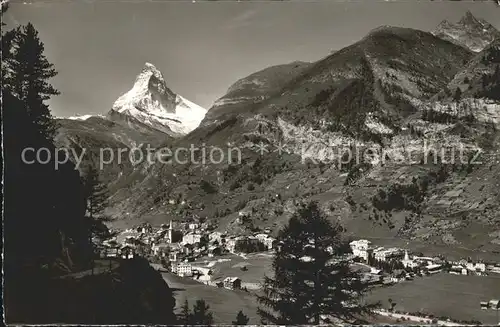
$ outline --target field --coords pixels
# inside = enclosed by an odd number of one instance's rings
[[[241,310],[250,318],[249,325],[260,324],[260,319],[257,314],[257,301],[253,292],[235,291],[205,285],[188,278],[182,278],[170,273],[162,273],[163,277],[170,287],[174,290],[174,294],[176,301],[176,312],[179,313],[181,307],[187,298],[191,307],[197,299],[204,299],[209,305],[214,317],[215,324],[230,324],[234,319],[238,311]],[[377,315],[361,318],[371,324],[415,324],[409,321],[398,322],[392,318]]]
[[[193,263],[194,266],[209,267],[213,270],[213,275],[212,280],[221,280],[227,277],[239,277],[242,281],[243,284],[248,283],[257,284],[262,282],[264,275],[271,275],[272,253],[257,253],[253,254],[241,255],[232,254],[223,256],[217,259],[223,259],[215,263],[214,258],[207,258]],[[246,266],[246,270],[241,269]],[[208,263],[213,262],[212,265]]]
[[[480,301],[487,301],[500,298],[500,275],[480,276],[460,276],[443,273],[438,274],[401,283],[388,287],[374,289],[367,299],[373,301],[379,300],[387,309],[389,297],[397,304],[394,310],[414,312],[420,311],[433,314],[437,316],[447,316],[454,319],[465,320],[477,320],[487,324],[496,324],[496,313],[491,310],[480,310]]]
[[[372,293],[367,296],[367,301],[381,301],[383,306],[387,309],[389,297],[397,303],[395,309],[399,311],[414,312],[420,311],[438,316],[446,316],[460,320],[477,320],[487,324],[496,324],[496,314],[493,310],[480,310],[480,301],[487,301],[500,298],[500,275],[480,276],[460,276],[443,273],[438,274],[400,283],[393,286],[373,289]],[[250,324],[259,324],[260,320],[256,313],[257,303],[253,292],[249,286],[250,292],[228,290],[205,285],[188,278],[181,278],[172,274],[162,274],[170,287],[176,289],[175,295],[178,310],[186,298],[193,304],[196,299],[204,298],[210,306],[216,323],[231,323],[238,311],[242,310],[250,319]],[[272,257],[270,253],[239,255],[227,255],[217,258],[206,258],[193,263],[194,266],[210,267],[213,271],[213,280],[221,280],[229,276],[236,276],[240,278],[243,284],[257,284],[261,282],[264,275],[271,275]],[[383,321],[391,318],[381,317],[368,318],[373,323],[390,323]],[[247,270],[242,270],[242,266],[246,266]]]
[[[174,295],[176,299],[176,312],[179,312],[182,305],[187,298],[191,307],[197,299],[203,299],[209,304],[210,308],[214,315],[215,323],[222,324],[230,324],[234,319],[237,312],[241,309],[250,319],[249,324],[260,324],[260,319],[256,313],[258,306],[255,295],[255,291],[234,291],[202,284],[189,278],[182,278],[170,273],[162,273],[163,277],[167,283],[174,291]],[[220,261],[209,258],[192,263],[196,266],[211,266],[214,272],[213,280],[220,280],[228,276],[237,276],[242,279],[243,287],[247,283],[261,283],[263,275],[270,275],[272,259],[271,254],[267,253],[260,253],[256,254],[250,254],[243,257],[238,255],[226,255],[217,259],[223,259]],[[366,317],[362,319],[374,324],[392,324],[396,322],[393,318],[386,317],[378,316]],[[244,266],[248,267],[246,271],[240,269]],[[406,322],[397,322],[404,325]]]
[[[259,324],[260,320],[257,314],[257,302],[254,293],[242,291],[234,291],[202,284],[189,278],[182,278],[170,273],[163,273],[162,275],[170,287],[175,289],[176,307],[178,311],[186,299],[193,305],[196,299],[204,299],[210,306],[211,310],[214,314],[215,323],[222,323],[227,324],[232,322],[235,318],[238,311],[241,310],[250,318],[249,324]],[[244,287],[246,283],[257,284],[261,282],[265,274],[269,274],[272,260],[271,254],[267,253],[259,253],[240,256],[240,255],[231,254],[216,258],[204,258],[192,263],[194,266],[205,267],[210,267],[213,271],[213,275],[212,280],[221,280],[227,277],[239,277],[242,281]],[[241,269],[244,265],[248,269],[244,271]]]
[[[249,324],[259,324],[260,320],[256,314],[257,308],[257,304],[256,299],[253,293],[249,293],[242,291],[234,291],[205,285],[188,278],[182,278],[169,273],[162,273],[163,277],[169,286],[174,289],[176,302],[176,312],[179,312],[180,308],[187,298],[191,307],[197,299],[203,299],[209,304],[210,308],[214,315],[214,322],[220,324],[230,324],[235,318],[238,311],[241,310],[250,318]]]

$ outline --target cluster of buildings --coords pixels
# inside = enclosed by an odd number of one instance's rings
[[[449,273],[459,275],[468,275],[472,274],[479,275],[486,275],[487,267],[486,263],[482,262],[475,262],[468,260],[463,259],[456,262],[452,262],[452,265],[449,270]]]
[[[194,264],[185,262],[176,262],[171,265],[170,271],[175,274],[181,277],[188,277],[192,278],[197,281],[205,284],[218,287],[222,287],[233,290],[237,289],[241,289],[242,285],[242,280],[238,277],[227,277],[222,280],[214,281],[212,279],[213,271],[208,267],[204,267],[198,266]]]
[[[205,257],[216,257],[228,253],[268,251],[273,250],[276,246],[276,240],[270,236],[270,230],[246,236],[235,236],[222,232],[210,230],[207,225],[193,222],[189,223],[180,223],[171,221],[168,225],[163,224],[160,228],[155,228],[148,224],[143,224],[135,228],[127,229],[112,239],[104,242],[104,256],[113,256],[125,259],[131,259],[138,255],[147,258],[152,262],[161,263],[165,268],[182,277],[190,277],[207,284],[214,283],[214,286],[236,289],[241,287],[241,280],[236,277],[228,277],[218,284],[211,281],[212,273],[210,268],[195,266],[194,260]]]
[[[500,273],[500,264],[496,263],[475,262],[470,259],[463,259],[459,261],[455,261],[449,262],[440,257],[410,256],[407,250],[395,248],[374,247],[370,241],[361,239],[350,242],[353,257],[358,258],[362,261],[368,264],[375,262],[396,262],[407,270],[418,272],[431,274],[443,271],[445,268],[450,274],[468,275],[472,274],[477,275],[485,275],[489,272],[496,273]]]
[[[405,256],[405,251],[398,248],[394,248],[374,247],[370,241],[362,239],[363,240],[357,240],[350,242],[350,246],[354,257],[358,257],[368,263],[371,259],[384,262],[396,259],[396,260],[401,259]]]
[[[350,246],[352,251],[352,257],[353,261],[361,262],[360,265],[365,266],[366,270],[363,274],[363,281],[372,285],[388,285],[408,280],[412,280],[416,275],[421,276],[440,272],[443,268],[444,261],[437,257],[435,258],[426,257],[410,256],[407,250],[398,248],[374,247],[370,241],[361,239],[350,242]],[[391,267],[385,271],[384,267]],[[375,267],[383,267],[379,270]]]

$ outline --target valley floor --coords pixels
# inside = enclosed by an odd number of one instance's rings
[[[214,320],[216,324],[229,324],[235,319],[237,311],[242,310],[249,318],[249,324],[260,324],[260,317],[256,314],[258,305],[254,293],[241,291],[234,291],[205,285],[188,278],[183,278],[171,273],[162,273],[163,278],[174,291],[174,295],[176,300],[176,312],[180,313],[181,308],[186,298],[191,305],[198,299],[205,299],[214,315]],[[402,321],[395,318],[382,315],[374,315],[373,316],[362,318],[372,324],[396,324],[411,325],[415,323],[411,321]],[[424,321],[420,325],[427,325]]]
[[[409,313],[420,312],[437,316],[446,316],[455,320],[480,321],[484,324],[496,324],[496,316],[494,311],[480,309],[480,302],[500,298],[500,275],[494,274],[487,276],[458,276],[442,272],[438,274],[416,278],[411,281],[406,281],[387,287],[375,287],[367,297],[367,301],[381,301],[383,308],[387,308],[389,297],[396,303],[395,311]],[[203,284],[190,278],[183,278],[171,273],[163,272],[163,277],[170,287],[174,289],[176,301],[176,310],[179,311],[186,298],[192,306],[196,299],[205,299],[210,306],[216,323],[229,323],[234,319],[237,312],[241,309],[250,319],[250,324],[259,324],[260,320],[256,313],[258,305],[253,290],[246,291],[240,290],[235,291]],[[213,266],[215,281],[219,276],[238,276],[244,281],[258,283],[264,275],[270,273],[271,258],[269,254],[251,254],[244,257],[236,255],[228,255],[218,262],[212,258],[212,264],[204,260],[192,263],[199,266]],[[403,321],[395,317],[379,316],[364,318],[373,323],[410,323],[413,321]],[[240,269],[244,266],[248,268],[245,272]],[[426,323],[417,319],[418,324]]]
[[[381,301],[386,308],[390,297],[396,303],[395,310],[405,312],[422,312],[439,316],[445,316],[460,320],[477,320],[485,324],[497,324],[495,310],[481,310],[480,302],[500,298],[500,275],[494,274],[487,276],[462,276],[445,273],[437,274],[399,283],[389,287],[375,288],[367,298],[368,301]]]
[[[250,319],[249,324],[259,324],[260,320],[256,313],[257,311],[257,303],[254,294],[240,290],[236,291],[206,285],[189,278],[183,278],[171,273],[162,273],[163,278],[174,291],[174,295],[176,300],[176,312],[179,313],[181,307],[187,298],[191,308],[197,299],[204,299],[210,307],[210,311],[213,312],[215,324],[230,324],[236,317],[239,310],[242,310]]]

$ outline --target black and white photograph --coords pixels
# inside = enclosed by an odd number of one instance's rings
[[[500,325],[500,1],[494,0],[49,0],[1,0],[2,207],[3,316],[5,325],[172,325],[183,326],[252,325],[380,325],[459,326]]]

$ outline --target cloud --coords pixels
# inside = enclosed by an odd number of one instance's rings
[[[235,16],[229,20],[225,26],[225,28],[230,29],[245,27],[251,25],[254,18],[258,11],[254,9],[250,9],[252,10],[247,10],[236,16]]]

